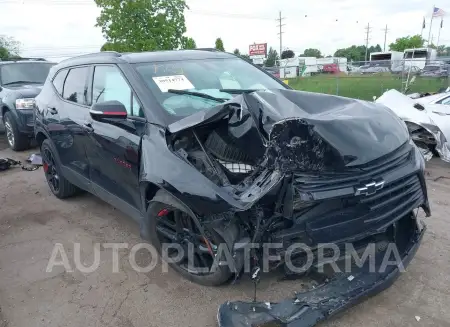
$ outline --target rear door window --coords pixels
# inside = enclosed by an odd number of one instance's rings
[[[65,81],[63,89],[63,98],[69,101],[79,104],[83,105],[87,105],[87,79],[89,71],[89,67],[79,67],[70,69]]]

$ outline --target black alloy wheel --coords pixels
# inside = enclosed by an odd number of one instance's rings
[[[219,256],[222,256],[218,251],[220,244],[226,244],[216,232],[208,232],[208,235],[202,234],[192,218],[189,214],[179,209],[157,202],[151,202],[148,212],[149,214],[150,235],[153,245],[161,256],[164,248],[164,244],[167,244],[168,252],[164,254],[164,257],[174,260],[176,258],[175,262],[169,262],[169,265],[181,275],[189,280],[202,285],[211,286],[217,286],[222,284],[229,280],[233,274],[228,265],[218,265]],[[226,257],[221,257],[220,260],[224,261]],[[178,249],[182,250],[180,255]]]

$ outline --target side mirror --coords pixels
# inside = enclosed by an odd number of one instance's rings
[[[127,119],[127,112],[125,106],[121,102],[114,100],[110,101],[106,101],[97,103],[92,106],[90,110],[90,115],[94,120],[98,120],[104,118]]]

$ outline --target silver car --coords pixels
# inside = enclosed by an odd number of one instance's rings
[[[397,114],[405,123],[413,140],[421,150],[427,160],[431,159],[433,155],[439,155],[443,161],[450,162],[450,88],[446,88],[445,92],[418,98],[413,98],[413,95],[409,96],[403,94],[398,91],[393,89],[386,92],[375,101],[385,105]]]

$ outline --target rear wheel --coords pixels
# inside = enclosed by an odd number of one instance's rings
[[[218,259],[214,262],[216,257],[219,244],[224,243],[223,239],[216,233],[212,232],[207,235],[202,235],[198,229],[190,215],[181,210],[159,202],[152,202],[148,207],[149,232],[152,242],[159,254],[164,258],[169,258],[168,263],[172,268],[185,278],[196,283],[207,286],[218,286],[228,281],[233,274],[228,265],[222,266],[217,265]],[[163,249],[167,249],[167,253],[163,254]],[[162,245],[167,243],[167,248]],[[227,258],[219,258],[223,261]],[[180,253],[178,249],[182,249]]]
[[[30,141],[27,135],[20,133],[18,128],[17,123],[12,113],[8,111],[5,113],[4,120],[5,130],[8,143],[11,149],[15,151],[21,151],[27,149]]]
[[[50,142],[47,138],[41,145],[41,154],[43,161],[43,168],[47,182],[53,194],[60,199],[67,198],[76,194],[79,190],[76,186],[72,184],[61,174],[61,170],[56,161]]]

